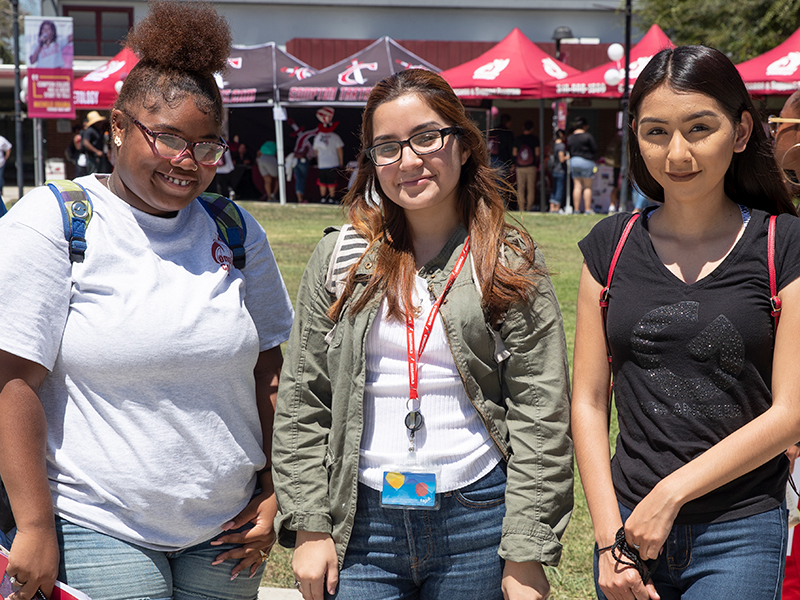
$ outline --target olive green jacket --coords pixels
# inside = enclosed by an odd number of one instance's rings
[[[548,276],[539,277],[534,297],[528,305],[510,308],[499,331],[510,356],[499,364],[495,359],[495,342],[482,310],[479,293],[472,279],[471,264],[467,261],[439,311],[465,390],[507,463],[506,509],[499,555],[515,562],[534,561],[556,566],[561,556],[560,538],[569,520],[573,504],[573,454],[569,426],[568,366],[562,316]],[[363,400],[365,384],[365,340],[379,308],[379,297],[356,315],[344,311],[337,325],[325,315],[334,299],[323,287],[337,235],[334,231],[323,237],[307,265],[298,293],[295,318],[281,375],[274,426],[272,469],[279,509],[275,527],[283,544],[291,545],[292,532],[300,530],[332,534],[341,566],[353,525],[356,506],[360,443],[363,425]],[[422,268],[418,274],[428,280],[432,297],[440,295],[468,234],[462,227],[453,235],[440,254]],[[374,269],[374,249],[360,264],[353,299],[363,291],[363,282]],[[511,267],[516,256],[507,250],[506,259]],[[543,258],[537,249],[537,266],[544,268]]]

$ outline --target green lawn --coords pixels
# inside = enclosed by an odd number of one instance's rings
[[[264,227],[290,294],[294,301],[305,264],[325,227],[343,223],[346,219],[338,207],[315,205],[290,205],[284,206],[244,201],[242,205],[252,213]],[[602,216],[571,216],[528,213],[522,216],[522,222],[539,245],[546,258],[563,314],[570,359],[574,334],[577,289],[582,259],[576,244]],[[591,568],[593,533],[581,486],[576,471],[575,506],[573,516],[564,536],[564,551],[560,567],[547,569],[552,588],[551,599],[558,600],[594,598]],[[278,587],[291,587],[294,580],[291,569],[291,551],[276,547],[271,556],[263,584]]]

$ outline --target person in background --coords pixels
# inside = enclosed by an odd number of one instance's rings
[[[10,141],[4,137],[0,135],[0,195],[5,185],[4,173],[6,164],[11,153],[13,147]]]
[[[264,230],[250,214],[241,211],[246,231],[244,264],[233,265],[233,252],[219,237],[217,223],[197,198],[209,186],[227,146],[221,136],[224,106],[214,75],[225,69],[232,46],[229,25],[208,3],[151,1],[148,14],[128,35],[125,43],[140,59],[125,80],[110,115],[115,168],[111,175],[89,175],[76,180],[92,201],[94,215],[86,227],[84,260],[72,264],[58,202],[49,187],[38,187],[24,197],[0,220],[0,238],[10,246],[0,256],[0,290],[0,325],[0,414],[14,417],[0,419],[0,472],[17,524],[6,571],[16,584],[12,600],[51,597],[56,578],[96,600],[129,600],[133,598],[255,600],[266,557],[274,541],[273,522],[277,509],[269,466],[273,405],[282,358],[279,345],[287,339],[294,313]]]
[[[552,155],[554,159],[552,162],[553,166],[551,172],[553,180],[553,188],[549,202],[549,212],[556,213],[561,210],[564,202],[566,189],[566,163],[568,156],[566,149],[566,137],[564,129],[557,129],[553,146]]]
[[[69,162],[75,165],[75,177],[83,176],[87,174],[87,160],[82,141],[82,126],[76,125],[72,131],[72,140],[65,150],[65,159]]]
[[[783,171],[785,180],[793,195],[798,195],[800,191],[800,91],[795,91],[786,101],[778,117],[770,116],[768,120],[770,134],[773,141],[776,161]]]
[[[658,52],[640,73],[630,95],[628,154],[634,183],[659,205],[631,221],[631,214],[618,213],[599,222],[579,245],[585,259],[579,284],[573,378],[572,426],[577,460],[594,529],[596,590],[599,599],[774,600],[780,597],[787,538],[786,486],[789,462],[783,452],[800,437],[800,374],[796,362],[800,339],[800,223],[773,156],[758,113],[735,66],[723,53],[703,46],[683,46]],[[610,382],[613,377],[619,431],[613,460],[609,448]],[[775,214],[774,246],[768,242],[770,221]],[[771,296],[771,264],[774,268],[777,299]],[[619,240],[628,225],[630,234],[619,253]],[[607,281],[611,264],[615,264],[610,289]],[[597,301],[600,296],[609,302],[603,310]],[[781,307],[779,324],[772,307]]]
[[[494,168],[506,179],[510,174],[514,164],[513,146],[514,142],[514,135],[511,129],[512,119],[510,115],[504,113],[500,115],[498,127],[491,131],[488,142],[490,155],[491,165]]]
[[[276,201],[276,196],[278,185],[278,177],[277,146],[275,141],[268,140],[264,142],[257,152],[256,163],[264,182],[265,193],[258,201]]]
[[[595,162],[597,151],[597,147],[594,137],[588,131],[588,122],[582,117],[577,117],[574,122],[574,129],[567,139],[567,148],[570,158],[570,168],[573,179],[573,203],[575,212],[581,212],[587,214],[593,214],[592,205],[592,191],[593,179],[596,168]]]
[[[216,169],[215,180],[215,189],[217,194],[227,197],[232,200],[236,199],[232,184],[232,175],[234,170],[234,166],[230,148],[227,148],[221,160]]]
[[[87,157],[86,174],[99,173],[105,163],[104,138],[104,132],[108,125],[107,119],[97,111],[90,111],[87,115],[85,122],[86,126],[83,131],[82,138],[83,150]]]
[[[540,156],[540,142],[538,137],[533,134],[534,123],[530,120],[524,122],[523,133],[513,141],[512,152],[516,170],[516,175],[518,206],[520,211],[529,211],[533,209],[535,202],[536,180]]]
[[[319,129],[315,128],[308,131],[298,131],[294,151],[295,158],[297,162],[293,169],[293,173],[295,180],[295,191],[298,203],[306,203],[306,186],[311,160],[316,157],[313,146],[313,140]]]
[[[485,140],[446,81],[431,70],[406,69],[375,84],[363,112],[358,174],[345,200],[351,224],[369,246],[344,275],[342,294],[329,293],[324,285],[338,237],[334,231],[320,241],[303,275],[276,408],[272,469],[281,512],[275,524],[283,539],[296,534],[293,569],[304,600],[322,599],[329,594],[341,599],[535,600],[548,597],[549,587],[543,564],[557,565],[561,552],[560,540],[573,505],[567,364],[561,314],[542,256],[526,231],[506,222],[504,199],[515,191],[499,182],[489,165]]]
[[[317,159],[318,173],[318,184],[322,203],[338,204],[336,196],[338,171],[344,167],[344,156],[343,152],[344,144],[340,136],[334,132],[339,122],[333,122],[334,109],[330,107],[323,107],[317,111],[316,115],[320,123],[313,142],[313,149]]]

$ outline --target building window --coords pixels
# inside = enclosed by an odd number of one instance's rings
[[[84,6],[74,6],[64,5],[63,10],[64,16],[72,17],[74,30],[73,34],[74,48],[75,55],[92,56],[113,56],[123,49],[119,42],[126,36],[129,30],[133,25],[133,8],[119,8]]]

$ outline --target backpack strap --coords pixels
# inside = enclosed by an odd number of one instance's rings
[[[642,213],[637,213],[632,216],[627,223],[616,246],[609,268],[605,286],[601,292],[599,302],[602,315],[603,329],[607,352],[608,360],[611,364],[612,358],[607,331],[607,315],[609,300],[609,295],[610,287],[615,269],[621,253],[632,229],[635,223],[640,217]]]
[[[0,200],[0,218],[8,212],[8,210],[1,197]]]
[[[200,194],[197,199],[215,222],[220,236],[233,253],[233,265],[240,270],[246,265],[246,254],[244,245],[246,240],[246,224],[240,209],[233,201],[221,195],[209,193]]]
[[[71,180],[50,180],[45,183],[57,198],[61,211],[65,237],[69,245],[69,256],[71,262],[83,262],[87,246],[85,236],[86,228],[93,214],[93,206],[87,191],[84,187]]]
[[[329,264],[325,284],[325,289],[337,298],[341,296],[344,290],[346,276],[351,267],[357,263],[369,246],[369,242],[359,234],[351,224],[346,224],[341,227]]]
[[[781,301],[777,294],[777,279],[775,265],[775,232],[777,216],[772,214],[769,219],[768,230],[768,264],[770,288],[770,293],[771,315],[773,317],[775,330],[777,330],[781,309]]]

